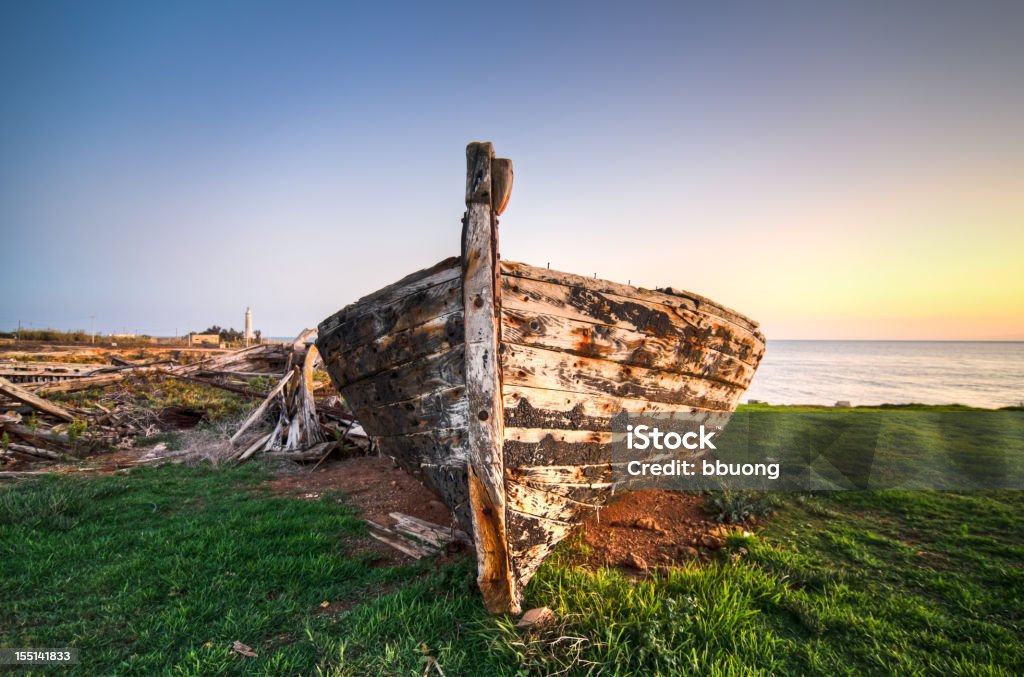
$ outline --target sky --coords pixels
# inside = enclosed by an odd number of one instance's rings
[[[174,335],[216,324],[241,328],[246,305],[265,336],[294,335],[367,293],[459,252],[467,142],[488,139],[515,167],[515,188],[501,223],[501,254],[507,259],[648,287],[671,286],[704,294],[759,321],[768,339],[1024,339],[1024,2],[916,2],[533,3],[151,2],[0,2],[0,330],[25,326]]]

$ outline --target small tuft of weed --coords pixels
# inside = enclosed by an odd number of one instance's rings
[[[761,492],[722,491],[710,494],[706,499],[703,506],[704,511],[713,515],[717,521],[728,524],[741,524],[752,516],[758,517],[772,515],[775,511],[776,503],[768,494]]]

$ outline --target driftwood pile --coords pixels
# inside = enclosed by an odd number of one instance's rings
[[[352,416],[338,406],[337,397],[328,398],[322,411],[318,413],[314,392],[314,372],[322,363],[318,350],[312,342],[316,334],[306,330],[292,345],[292,359],[287,370],[263,401],[247,418],[231,438],[231,444],[240,446],[236,458],[240,463],[260,451],[297,460],[322,460],[346,442],[366,451],[370,445],[368,437]],[[273,420],[273,429],[269,432],[246,438],[246,433],[258,423]]]
[[[109,355],[110,364],[0,361],[0,465],[15,461],[48,463],[73,460],[104,451],[132,448],[138,439],[166,429],[189,428],[200,421],[205,412],[188,409],[165,409],[157,412],[134,405],[135,396],[122,382],[132,376],[145,375],[148,380],[178,380],[199,383],[247,397],[259,403],[230,441],[232,445],[244,444],[233,456],[242,461],[261,451],[297,460],[322,459],[346,443],[362,449],[370,448],[366,435],[334,395],[323,400],[318,408],[314,395],[314,372],[321,360],[311,342],[316,333],[306,329],[292,344],[270,343],[215,355],[193,363],[179,364],[173,358],[132,361]],[[46,398],[49,394],[79,391],[102,386],[104,393],[84,408],[65,406]],[[276,383],[268,392],[258,384]],[[270,426],[272,430],[254,433],[258,429]]]

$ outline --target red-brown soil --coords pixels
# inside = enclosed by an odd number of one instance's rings
[[[358,508],[361,517],[389,527],[395,525],[388,513],[397,512],[414,516],[445,527],[454,524],[453,516],[445,504],[420,481],[394,464],[390,459],[366,456],[328,462],[316,469],[290,465],[281,469],[276,478],[268,483],[269,488],[276,493],[306,500],[317,500],[326,491],[340,491]],[[412,561],[410,557],[387,545],[368,536],[357,548],[373,555],[376,563],[391,564]]]
[[[282,469],[268,485],[273,492],[303,498],[318,499],[324,491],[341,491],[360,509],[361,516],[383,525],[393,524],[388,516],[392,511],[407,514],[444,526],[452,525],[452,516],[447,506],[417,479],[397,466],[390,459],[366,456],[350,458],[326,463],[312,471],[310,467],[292,466]]]
[[[580,537],[586,546],[580,556],[585,563],[594,567],[607,566],[624,569],[632,573],[642,573],[654,569],[684,565],[694,560],[709,561],[724,544],[726,535],[738,528],[719,524],[701,509],[705,498],[697,494],[658,490],[644,490],[623,493],[585,522]]]

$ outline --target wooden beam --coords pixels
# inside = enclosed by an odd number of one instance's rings
[[[269,405],[274,399],[284,388],[294,375],[295,371],[288,371],[285,375],[271,391],[260,405],[253,412],[246,420],[230,440],[230,444],[234,444],[248,428],[260,419],[265,413]]]
[[[492,163],[494,152],[491,143],[471,143],[467,148],[466,214],[464,218],[462,237],[462,284],[465,333],[465,383],[469,406],[468,431],[470,454],[468,473],[474,536],[478,562],[478,581],[487,608],[494,614],[520,611],[520,592],[514,585],[507,547],[503,456],[503,405],[498,351],[500,340],[500,313],[497,223],[492,202]]]
[[[65,409],[59,406],[49,402],[35,395],[35,394],[0,377],[0,393],[11,398],[21,402],[47,414],[68,422],[74,422],[75,416]]]

